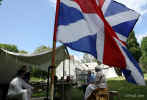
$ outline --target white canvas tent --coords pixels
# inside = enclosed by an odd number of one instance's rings
[[[99,65],[98,64],[94,62],[88,63],[82,63],[78,60],[76,59],[72,59],[69,61],[70,60],[65,60],[65,61],[60,63],[58,67],[56,69],[56,75],[57,75],[59,79],[63,76],[63,65],[64,67],[64,75],[66,79],[66,76],[69,76],[70,73],[70,75],[74,80],[80,78],[83,73],[87,74],[88,70],[92,70],[90,71],[95,72],[95,67],[98,66],[102,69],[104,70],[102,70],[106,77],[107,78],[109,78],[118,77],[118,76],[115,71],[113,67],[109,67],[109,66],[103,64]]]
[[[68,59],[60,63],[58,67],[56,69],[56,74],[59,79],[61,79],[62,76],[63,78],[63,72],[66,79],[66,76],[70,76],[75,79],[76,78],[75,71],[76,66],[74,64],[73,60],[68,60]],[[63,70],[63,66],[64,68],[64,73]]]
[[[106,65],[102,64],[98,65],[98,64],[94,62],[92,63],[86,63],[84,64],[88,67],[85,69],[93,71],[94,73],[95,71],[95,67],[97,66],[101,68],[102,70],[102,71],[106,77],[107,78],[109,78],[118,77],[118,76],[113,67],[110,67]]]
[[[59,79],[62,77],[63,77],[63,66],[64,68],[64,75],[66,79],[66,76],[70,76],[71,78],[75,80],[76,78],[76,73],[77,75],[76,70],[81,70],[79,71],[83,70],[87,70],[85,65],[78,60],[76,59],[69,59],[71,60],[67,59],[66,60],[61,62],[57,67],[56,70],[56,74]]]
[[[0,49],[0,84],[5,84],[9,83],[12,78],[20,68],[21,66],[25,64],[28,65],[36,65],[39,69],[47,71],[48,70],[48,66],[50,66],[51,65],[52,51],[47,51],[37,54],[22,54],[10,52],[6,50]],[[65,50],[65,47],[63,46],[61,46],[56,49],[56,55],[55,59],[56,65],[57,66],[59,65],[61,61],[65,60],[68,56]]]

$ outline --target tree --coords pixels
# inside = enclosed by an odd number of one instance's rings
[[[139,61],[140,56],[141,58],[142,53],[141,52],[141,48],[139,47],[139,43],[138,43],[134,33],[134,31],[132,31],[129,36],[127,40],[127,47],[129,51],[130,51],[132,55],[136,60],[137,61]]]
[[[41,74],[41,77],[46,78],[47,74],[47,72],[41,70],[34,66],[32,68],[32,76],[36,77],[40,77]],[[46,51],[51,50],[51,48],[43,45],[42,45],[38,47],[37,47],[33,53],[35,54],[36,53],[40,53]]]
[[[16,45],[6,44],[0,44],[0,48],[4,49],[9,51],[18,53],[19,51]]]
[[[28,52],[24,50],[20,50],[19,53],[23,54],[27,54]]]
[[[3,0],[0,0],[0,6],[2,1]]]
[[[141,48],[143,56],[147,56],[147,37],[144,37],[141,43]]]
[[[34,66],[31,67],[32,74],[31,72],[32,77],[36,77],[41,78],[39,77],[46,79],[48,73],[45,71],[41,70],[34,65]]]
[[[140,61],[140,62],[143,68],[143,71],[146,72],[147,72],[147,37],[144,37],[141,43],[141,44],[142,58],[141,56]]]
[[[91,55],[86,53],[83,55],[83,59],[80,61],[84,63],[97,62],[97,60]]]
[[[37,48],[36,49],[34,52],[35,53],[39,53],[50,50],[51,48],[43,45],[41,46],[40,46]]]

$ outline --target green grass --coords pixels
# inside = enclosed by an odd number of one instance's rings
[[[125,80],[121,78],[114,78],[116,79],[112,79],[108,80],[108,86],[109,90],[117,90],[119,91],[121,100],[146,100],[145,97],[147,97],[147,87],[143,86],[140,86],[134,85],[130,83],[129,83]],[[147,79],[146,82],[147,84]]]
[[[68,95],[71,95],[72,100],[83,100],[83,94],[82,90],[81,90],[77,88],[72,88],[71,93]],[[37,93],[33,93],[32,97],[46,97],[46,91],[44,90],[45,91],[42,90],[40,91],[35,92]],[[58,96],[58,93],[57,94]]]
[[[145,79],[147,79],[147,73],[144,74]]]
[[[144,98],[147,98],[147,85],[146,87],[144,86],[140,86],[134,85],[130,83],[128,83],[125,79],[121,77],[116,77],[118,78],[112,78],[107,81],[108,87],[109,90],[113,90],[117,91],[115,90],[119,91],[120,96],[121,100],[147,100],[147,99]],[[72,91],[72,100],[83,100],[83,94],[81,89],[77,88],[73,88]],[[44,96],[46,95],[45,91],[41,91],[38,93],[33,94],[33,96]],[[147,74],[144,74],[146,82],[147,84]]]
[[[39,91],[35,93],[33,93],[32,97],[46,97],[46,91]]]
[[[42,88],[38,88],[38,86],[36,89],[36,86],[33,94],[32,97],[42,97],[46,96],[46,91],[41,89]],[[37,82],[44,81],[44,79],[36,77],[31,77],[30,82]]]
[[[36,77],[31,77],[30,82],[36,82],[43,81],[45,79]]]
[[[72,91],[72,100],[83,100],[83,94],[82,90],[78,88],[77,90],[77,88],[73,88]]]

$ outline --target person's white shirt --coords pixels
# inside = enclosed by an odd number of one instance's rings
[[[96,88],[95,84],[89,84],[86,89],[85,96],[84,95],[84,100],[88,100],[87,99],[91,94],[97,87]]]
[[[107,88],[107,84],[105,76],[102,71],[98,71],[96,74],[96,77],[95,84],[97,88]]]
[[[86,90],[85,94],[84,99],[87,100],[87,99],[96,88],[107,88],[106,78],[105,77],[101,69],[100,69],[96,67],[96,77],[95,78],[90,80],[90,83],[86,89]]]
[[[19,98],[19,100],[30,100],[32,93],[32,91],[33,87],[27,83],[21,78],[19,77],[17,77],[13,79],[10,83],[8,91],[8,98]]]

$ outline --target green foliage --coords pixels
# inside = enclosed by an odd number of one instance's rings
[[[142,56],[140,60],[141,62],[141,64],[147,65],[147,56]]]
[[[142,52],[144,56],[147,56],[147,37],[144,37],[142,41],[141,46]]]
[[[83,55],[83,59],[81,61],[84,63],[97,62],[97,60],[91,55],[86,53]]]
[[[141,44],[142,56],[140,59],[140,62],[143,68],[143,71],[146,72],[147,72],[147,37],[144,37]]]
[[[0,0],[0,6],[2,1],[3,0]]]
[[[135,35],[134,31],[132,31],[129,36],[127,42],[127,47],[128,49],[136,60],[139,61],[140,58],[142,54],[141,52],[141,48],[140,48],[136,38]]]
[[[121,100],[146,100],[147,92],[147,87],[145,86],[138,86],[131,83],[128,83],[124,78],[120,77],[116,78],[110,79],[106,82],[108,83],[108,88],[111,92],[112,90],[114,91],[118,90],[119,91],[120,99]],[[113,99],[116,100],[118,99]],[[146,80],[146,77],[145,78]],[[147,83],[147,80],[146,81]]]
[[[19,53],[23,54],[27,54],[28,52],[24,50],[20,50]]]
[[[46,91],[41,91],[43,90],[39,91],[38,91],[32,94],[32,97],[45,97],[46,95]],[[36,99],[38,100],[38,98]]]
[[[0,48],[2,48],[9,51],[18,53],[19,51],[16,45],[4,44],[0,44]]]
[[[133,56],[138,62],[140,58],[142,53],[141,54],[141,49],[138,47],[131,47],[133,48],[129,48],[129,50]]]
[[[147,94],[147,87],[145,86],[139,86],[129,83],[122,77],[118,77],[116,78],[112,78],[107,80],[107,83],[109,91],[118,91],[120,98],[120,100],[146,100]],[[82,87],[81,89],[77,88],[72,88],[72,93],[71,91],[72,95],[71,93],[72,100],[83,100],[84,96],[83,92],[82,91]],[[46,94],[46,92],[42,90],[41,92],[35,93],[34,92],[33,97],[36,96],[34,97],[39,97],[47,95]],[[146,81],[147,84],[147,74],[144,74]],[[115,95],[113,100],[118,100],[117,95],[116,97]]]
[[[32,68],[32,76],[35,77],[44,78],[44,80],[47,76],[47,72],[41,70],[34,66]],[[52,48],[42,45],[38,47],[37,47],[35,51],[32,53],[36,54],[34,53],[39,53],[50,50]]]
[[[30,82],[40,82],[40,80],[45,81],[43,78],[37,77],[33,77],[31,74]]]
[[[38,68],[34,66],[32,68],[32,72],[31,76],[34,77],[36,77],[46,79],[48,73],[45,71],[43,71]]]
[[[41,46],[40,46],[37,48],[36,49],[34,52],[35,53],[40,53],[51,49],[51,48],[43,45]]]

